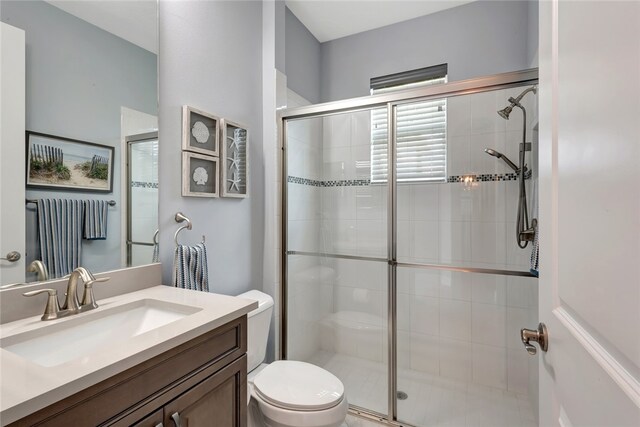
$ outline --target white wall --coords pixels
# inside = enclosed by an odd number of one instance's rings
[[[181,211],[193,220],[193,231],[184,233],[182,237],[184,243],[198,243],[203,233],[207,239],[210,288],[212,292],[235,295],[249,289],[262,287],[264,217],[264,175],[262,137],[262,48],[262,1],[217,1],[213,2],[185,1],[181,2],[161,1],[159,5],[160,49],[159,62],[160,88],[160,169],[161,183],[159,191],[160,214],[159,219],[161,257],[164,283],[170,284],[174,249],[173,235],[178,226],[174,219],[175,212]],[[245,125],[249,131],[249,196],[245,199],[205,199],[181,197],[181,105],[189,105]]]

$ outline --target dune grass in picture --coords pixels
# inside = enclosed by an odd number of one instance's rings
[[[114,148],[103,145],[61,137],[33,132],[27,132],[27,183],[28,187],[99,192],[112,192]]]

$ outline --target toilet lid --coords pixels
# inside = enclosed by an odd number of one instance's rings
[[[339,379],[324,369],[308,363],[295,361],[275,361],[263,369],[254,379],[254,387],[259,396],[271,404],[285,409],[298,410],[318,410],[327,409],[335,406],[343,400],[344,390],[343,385]]]

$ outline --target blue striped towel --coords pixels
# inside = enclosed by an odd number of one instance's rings
[[[57,199],[39,199],[37,203],[38,211],[38,232],[40,247],[41,259],[48,269],[50,278],[58,278],[71,273],[80,264],[82,244],[82,235],[84,204],[81,200]]]
[[[100,200],[84,200],[85,207],[84,228],[84,239],[89,240],[105,240],[107,237],[107,226],[108,204],[106,201]]]
[[[174,263],[174,271],[173,286],[181,288],[209,292],[208,280],[207,252],[203,242],[194,246],[181,245],[177,245],[175,252]]]
[[[159,244],[155,242],[154,242],[153,246],[152,261],[150,262],[155,263],[160,262],[159,257]]]

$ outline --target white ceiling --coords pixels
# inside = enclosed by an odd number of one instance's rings
[[[99,1],[81,0],[45,0],[50,4],[119,37],[128,41],[153,53],[157,54],[158,50],[157,33],[157,0],[103,0]]]
[[[286,5],[321,43],[327,41],[400,22],[421,16],[469,3],[474,0],[376,0],[286,0]]]

